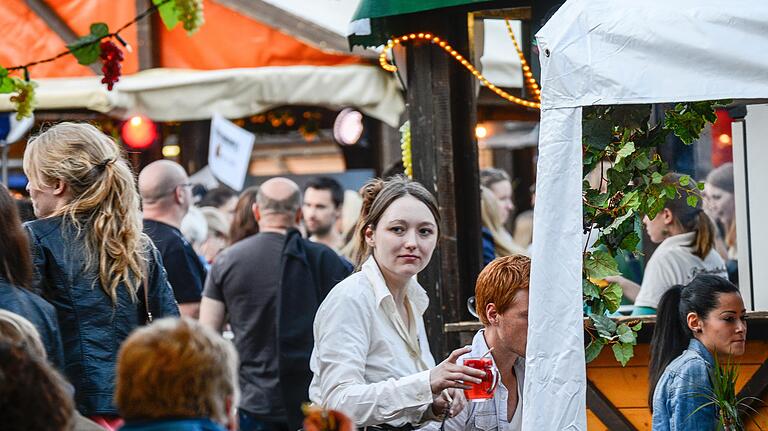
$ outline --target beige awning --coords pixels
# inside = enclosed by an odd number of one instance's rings
[[[37,109],[88,109],[124,118],[140,113],[158,121],[182,121],[208,119],[216,112],[228,118],[238,118],[256,114],[281,105],[304,105],[321,106],[333,109],[353,107],[394,127],[398,126],[400,116],[404,109],[404,101],[393,76],[381,70],[378,66],[349,65],[345,66],[297,66],[230,69],[202,71],[167,69],[154,69],[123,77],[110,93],[100,81],[101,77],[55,78],[37,80]],[[6,93],[0,96],[0,111],[12,111],[13,107]]]

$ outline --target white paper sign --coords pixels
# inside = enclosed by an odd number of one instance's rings
[[[211,124],[208,164],[215,177],[228,186],[237,191],[242,190],[250,162],[251,154],[255,139],[255,135],[241,128],[218,114],[214,114]]]

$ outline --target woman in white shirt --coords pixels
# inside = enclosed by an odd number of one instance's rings
[[[440,217],[434,197],[420,184],[401,177],[395,177],[387,181],[373,180],[362,189],[363,205],[355,236],[359,244],[356,260],[358,271],[334,287],[319,308],[314,323],[315,344],[310,365],[314,375],[309,391],[310,399],[316,404],[345,413],[360,427],[407,430],[442,415],[448,410],[449,415],[458,413],[464,405],[462,381],[479,383],[484,372],[455,364],[458,357],[470,351],[467,347],[453,351],[447,360],[436,366],[429,348],[422,316],[428,305],[428,297],[415,277],[429,263],[438,239]]]
[[[665,207],[652,219],[645,217],[643,222],[651,242],[660,243],[646,264],[642,284],[639,285],[622,277],[607,277],[606,281],[617,282],[622,286],[625,296],[634,300],[635,308],[632,315],[654,314],[661,297],[671,286],[688,284],[697,274],[712,274],[727,278],[725,263],[715,249],[715,234],[713,222],[702,209],[702,200],[698,198],[695,206],[688,205],[687,199],[689,195],[700,196],[694,185],[679,186],[681,174],[671,173],[664,176],[663,184],[678,186],[677,196],[667,201]]]

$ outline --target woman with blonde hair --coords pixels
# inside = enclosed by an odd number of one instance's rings
[[[141,212],[133,174],[116,143],[92,125],[75,123],[60,123],[28,141],[23,162],[35,214],[39,219],[26,225],[30,238],[38,291],[56,308],[64,347],[65,372],[75,390],[77,409],[109,429],[118,424],[117,411],[112,402],[114,387],[114,366],[120,344],[134,328],[155,317],[178,316],[178,310],[157,250],[142,230]]]
[[[484,265],[486,265],[496,258],[515,254],[528,255],[527,251],[522,247],[515,243],[511,236],[504,226],[501,217],[499,207],[499,202],[492,191],[488,188],[481,186],[481,209],[483,256]]]

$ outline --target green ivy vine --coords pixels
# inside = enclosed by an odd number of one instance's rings
[[[611,346],[615,357],[623,366],[633,357],[638,333],[642,325],[639,321],[619,323],[607,316],[618,310],[622,296],[622,288],[616,283],[609,283],[604,278],[619,274],[616,258],[621,253],[639,254],[640,237],[637,227],[639,217],[646,215],[652,219],[664,207],[667,200],[686,193],[689,205],[696,205],[703,184],[696,184],[695,193],[687,187],[696,181],[688,176],[681,177],[680,184],[668,185],[662,181],[669,168],[657,152],[658,146],[664,142],[669,134],[673,134],[689,145],[698,138],[703,128],[716,120],[714,108],[724,102],[681,102],[664,110],[663,121],[651,121],[652,105],[630,105],[596,106],[585,108],[583,112],[583,210],[584,232],[590,237],[596,234],[596,242],[589,248],[585,246],[583,264],[583,295],[585,310],[589,320],[585,327],[591,339],[586,348],[586,361],[590,362],[597,357],[605,346]],[[591,185],[586,177],[598,167],[600,178],[597,188]]]

